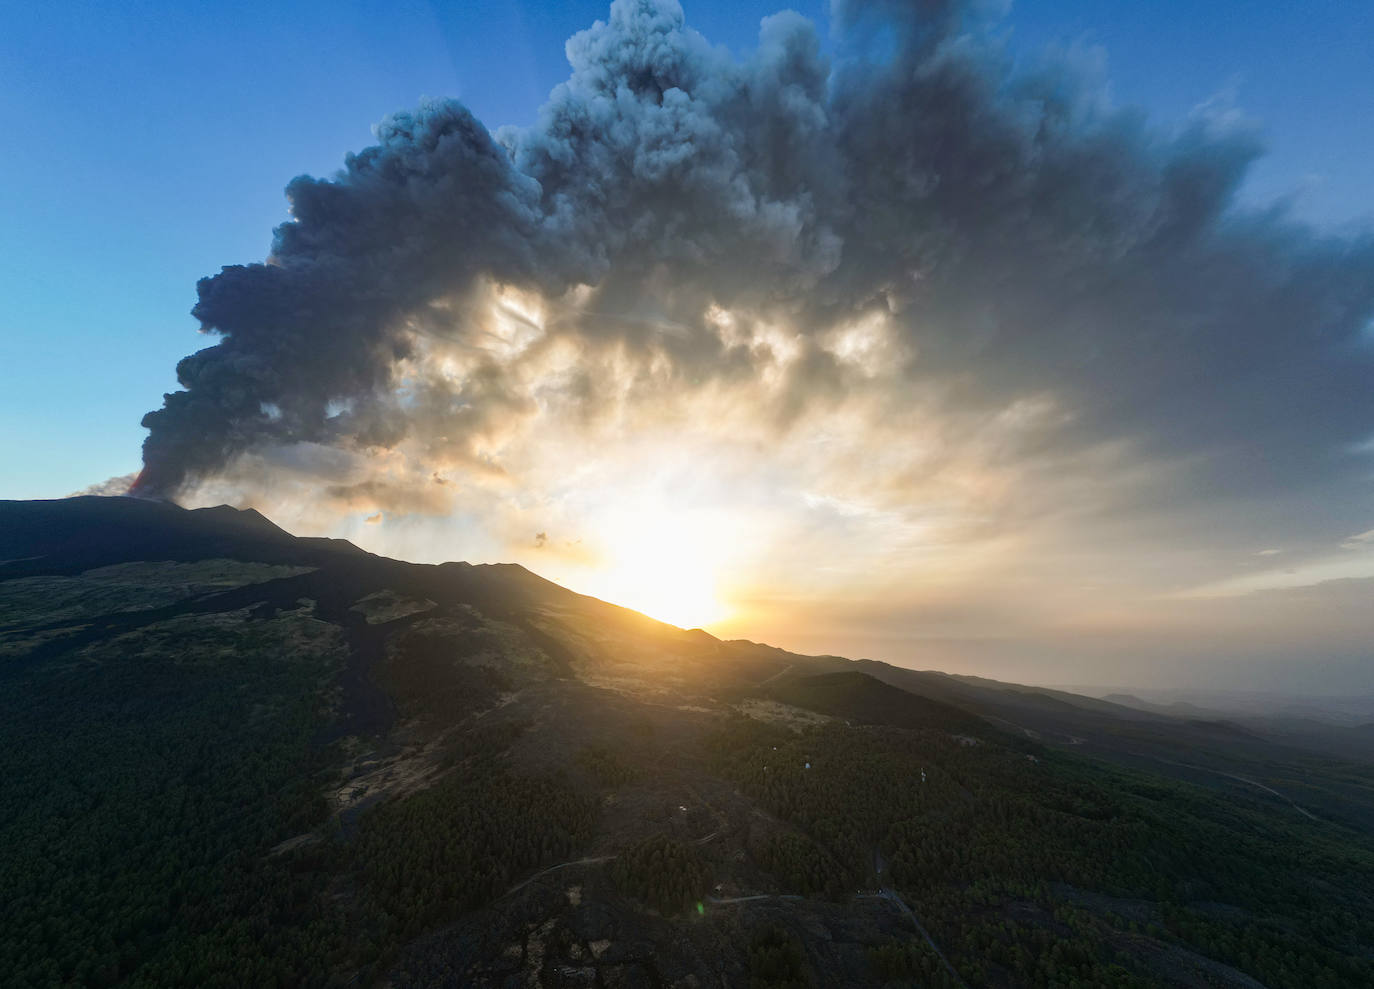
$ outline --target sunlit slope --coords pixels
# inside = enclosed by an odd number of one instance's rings
[[[284,599],[294,593],[323,595],[339,603],[385,592],[428,602],[427,611],[469,606],[498,621],[516,621],[527,648],[542,649],[573,673],[595,683],[641,690],[720,687],[756,682],[809,659],[743,642],[724,642],[698,629],[687,631],[603,601],[575,593],[515,565],[410,564],[369,555],[344,541],[292,537],[254,511],[237,511],[226,506],[188,511],[171,504],[124,498],[87,497],[43,502],[0,502],[0,576],[76,574],[115,564],[148,560],[193,561],[218,558],[311,568],[322,573],[272,585],[270,592]],[[413,623],[421,620],[413,614],[399,617]]]
[[[550,582],[517,565],[411,564],[367,554],[345,541],[293,537],[257,513],[224,507],[188,511],[171,504],[132,499],[87,497],[43,502],[0,502],[0,562],[0,577],[45,576],[45,580],[9,584],[12,600],[42,599],[54,608],[64,594],[80,593],[87,608],[131,581],[103,568],[148,560],[193,562],[220,559],[296,568],[251,591],[194,586],[196,603],[173,606],[208,612],[229,607],[240,599],[269,597],[281,608],[305,597],[353,622],[366,614],[368,648],[382,652],[380,641],[396,637],[422,651],[469,651],[474,635],[484,638],[481,663],[519,670],[535,665],[594,686],[644,697],[777,692],[796,678],[858,670],[918,698],[977,716],[991,727],[1039,741],[1190,778],[1203,779],[1193,767],[1232,769],[1278,751],[1302,761],[1282,731],[1271,738],[1217,718],[1180,718],[1059,691],[830,656],[804,656],[743,640],[723,641],[699,629],[684,630]],[[84,574],[80,590],[51,583],[55,576]],[[168,607],[172,591],[164,585],[148,603]],[[833,703],[842,680],[830,685],[826,704]],[[1347,794],[1359,805],[1374,803],[1360,794]],[[1358,746],[1349,747],[1350,757],[1364,755]]]

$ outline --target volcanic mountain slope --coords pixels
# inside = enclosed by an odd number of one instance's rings
[[[344,542],[293,538],[253,511],[196,510],[126,498],[0,503],[0,968],[13,985],[1110,985],[1367,985],[1374,981],[1373,770],[1291,749],[1225,723],[1183,720],[1057,692],[779,650],[675,628],[564,589],[515,566],[413,565],[371,556]]]

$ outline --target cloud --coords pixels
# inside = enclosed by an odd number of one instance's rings
[[[675,0],[615,0],[606,19],[568,40],[570,70],[529,127],[490,131],[458,103],[434,101],[379,124],[376,141],[328,179],[296,178],[286,188],[293,218],[277,229],[268,262],[228,267],[201,282],[194,314],[218,342],[180,362],[180,390],[149,416],[138,494],[201,501],[231,490],[258,502],[471,520],[501,546],[529,549],[529,531],[591,531],[604,501],[672,477],[674,497],[727,499],[768,546],[757,580],[795,580],[798,572],[887,594],[919,572],[997,591],[1045,596],[1059,582],[1105,597],[1202,586],[1231,578],[1233,561],[1276,539],[1297,569],[1365,526],[1373,416],[1374,236],[1331,237],[1296,224],[1279,208],[1244,211],[1235,196],[1264,147],[1258,128],[1225,98],[1201,103],[1186,119],[1163,127],[1112,101],[1099,52],[1063,48],[1021,67],[1000,46],[1000,4],[872,0],[837,4],[831,56],[810,21],[789,11],[762,20],[756,49],[739,59],[692,30]]]
[[[1341,542],[1341,548],[1345,550],[1365,550],[1374,549],[1374,528],[1367,531],[1351,536]]]
[[[522,366],[560,343],[584,350],[586,375],[568,374],[562,393],[592,405],[605,400],[601,348],[616,346],[634,374],[663,361],[677,380],[756,380],[783,362],[756,329],[768,321],[794,331],[769,414],[785,426],[801,406],[856,386],[863,374],[824,346],[836,325],[873,316],[888,324],[906,391],[944,391],[945,412],[986,414],[1049,393],[1072,417],[1043,438],[1072,451],[1127,437],[1148,456],[1188,461],[1197,491],[1240,485],[1280,489],[1359,469],[1341,450],[1374,432],[1371,354],[1359,336],[1374,310],[1374,243],[1317,237],[1275,214],[1240,214],[1233,196],[1262,147],[1254,127],[1225,105],[1205,104],[1174,130],[1150,129],[1137,111],[1112,107],[1103,82],[1066,52],[1027,72],[1014,72],[976,7],[960,4],[844,3],[837,10],[836,60],[826,61],[813,25],[791,12],[764,19],[756,51],[738,61],[689,28],[674,0],[619,0],[607,19],[568,41],[571,77],[553,91],[535,126],[491,134],[458,103],[434,102],[381,123],[377,140],[331,179],[296,178],[287,188],[293,220],[279,227],[268,263],[234,266],[200,282],[196,318],[221,340],[178,366],[182,390],[151,414],[139,493],[170,496],[254,448],[302,441],[359,449],[395,447],[426,418],[446,418],[445,445],[457,449],[497,422],[534,413]],[[554,310],[523,351],[469,362],[458,378],[435,377],[426,356],[482,342],[471,305],[485,283],[542,295]],[[726,341],[708,317],[730,310],[747,329]]]

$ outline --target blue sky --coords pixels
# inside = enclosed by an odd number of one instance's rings
[[[8,128],[0,160],[0,288],[0,459],[6,466],[0,497],[52,497],[137,468],[141,418],[175,382],[175,361],[206,343],[189,316],[196,280],[226,264],[262,258],[273,226],[284,218],[283,185],[294,174],[333,172],[345,152],[368,145],[373,122],[426,96],[458,96],[489,126],[529,122],[550,88],[564,77],[563,40],[606,12],[602,3],[389,3],[101,4],[10,2],[1,7],[0,102]],[[1018,2],[1004,21],[1014,49],[1029,53],[1048,43],[1082,41],[1105,48],[1117,101],[1142,105],[1160,124],[1175,120],[1199,102],[1224,93],[1264,125],[1271,153],[1254,172],[1247,196],[1256,203],[1298,193],[1297,214],[1326,226],[1371,216],[1370,162],[1374,133],[1374,5],[1344,2]],[[687,20],[709,38],[739,51],[751,47],[760,17],[778,8],[762,3],[688,3]],[[793,5],[823,24],[824,3]]]

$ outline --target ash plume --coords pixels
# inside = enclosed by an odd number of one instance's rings
[[[1070,51],[1023,70],[1002,49],[977,3],[846,2],[835,5],[833,57],[810,22],[790,11],[764,19],[755,51],[739,60],[689,28],[677,0],[615,0],[608,18],[567,42],[571,76],[553,91],[533,126],[490,132],[458,103],[434,102],[381,123],[376,141],[330,179],[296,178],[287,187],[292,219],[278,228],[266,263],[231,266],[200,282],[194,316],[220,341],[178,364],[179,390],[145,418],[144,466],[133,493],[168,499],[253,452],[301,445],[371,456],[412,441],[446,468],[497,472],[489,437],[543,401],[523,365],[564,345],[640,365],[641,385],[749,382],[777,363],[778,349],[759,327],[787,325],[792,353],[764,416],[782,431],[806,408],[871,385],[829,342],[838,327],[879,318],[896,340],[883,355],[885,409],[928,407],[953,420],[1015,414],[1051,399],[1055,413],[1018,457],[1074,456],[1127,440],[1143,456],[1187,471],[1185,499],[1221,489],[1284,492],[1368,470],[1354,450],[1373,434],[1374,241],[1367,235],[1330,239],[1290,221],[1281,210],[1242,210],[1236,192],[1262,148],[1256,129],[1231,108],[1207,103],[1173,129],[1154,128],[1136,109],[1114,107],[1093,60]],[[482,333],[472,301],[493,285],[546,299],[552,315],[518,356],[476,360],[458,378],[422,369],[435,346],[472,350]],[[608,400],[608,365],[592,360],[558,374],[569,414],[591,414]]]

